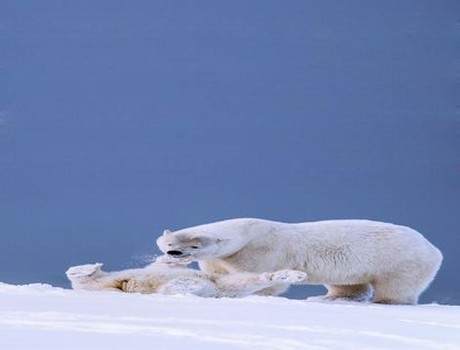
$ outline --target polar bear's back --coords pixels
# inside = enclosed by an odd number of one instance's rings
[[[367,250],[371,249],[394,248],[401,249],[402,247],[423,248],[434,247],[422,234],[410,227],[388,223],[368,220],[326,220],[306,223],[292,224],[299,239],[306,239],[309,243],[313,240],[321,244],[327,243],[329,245],[342,246],[346,246],[351,244],[360,246]]]

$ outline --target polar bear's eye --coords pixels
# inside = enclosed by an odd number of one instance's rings
[[[198,249],[199,247],[195,245],[189,247],[193,249]]]

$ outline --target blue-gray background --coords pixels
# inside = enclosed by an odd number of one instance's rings
[[[460,142],[458,105],[459,1],[113,1],[1,1],[0,228],[0,281],[10,283],[44,282],[69,287],[63,272],[71,265],[100,261],[110,270],[142,265],[156,250],[155,239],[165,228],[175,229],[232,217],[258,217],[289,222],[334,218],[368,218],[410,225],[424,234],[445,253],[444,266],[422,302],[460,303],[460,285],[458,278],[460,239]],[[294,298],[318,293],[315,288],[304,287],[289,294]]]

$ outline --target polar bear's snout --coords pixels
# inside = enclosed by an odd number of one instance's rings
[[[168,255],[177,256],[183,256],[185,255],[184,252],[183,252],[179,250],[170,250],[166,252]]]

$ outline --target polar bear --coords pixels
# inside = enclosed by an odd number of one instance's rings
[[[347,299],[392,304],[416,304],[419,296],[428,286],[434,278],[442,262],[442,253],[416,231],[408,227],[370,220],[332,220],[291,224],[252,218],[242,218],[222,221],[183,229],[173,232],[167,230],[156,241],[162,252],[176,258],[191,257],[198,261],[201,270],[207,273],[228,274],[227,273],[276,271],[282,269],[292,269],[306,272],[307,277],[302,284],[322,284],[328,289],[325,299]],[[258,294],[276,295],[286,291],[286,285],[277,285],[259,292]]]
[[[262,289],[279,284],[286,286],[300,282],[306,278],[306,274],[300,271],[284,270],[266,273],[239,273],[223,275],[207,274],[198,270],[185,267],[192,260],[182,259],[172,259],[167,257],[161,257],[151,264],[143,268],[111,272],[106,272],[101,269],[103,264],[99,263],[82,265],[70,267],[65,273],[71,282],[73,289],[86,290],[101,290],[134,293],[150,294],[155,293],[171,295],[172,294],[190,294],[203,297],[212,297],[217,298],[228,297],[232,298],[248,296]]]

